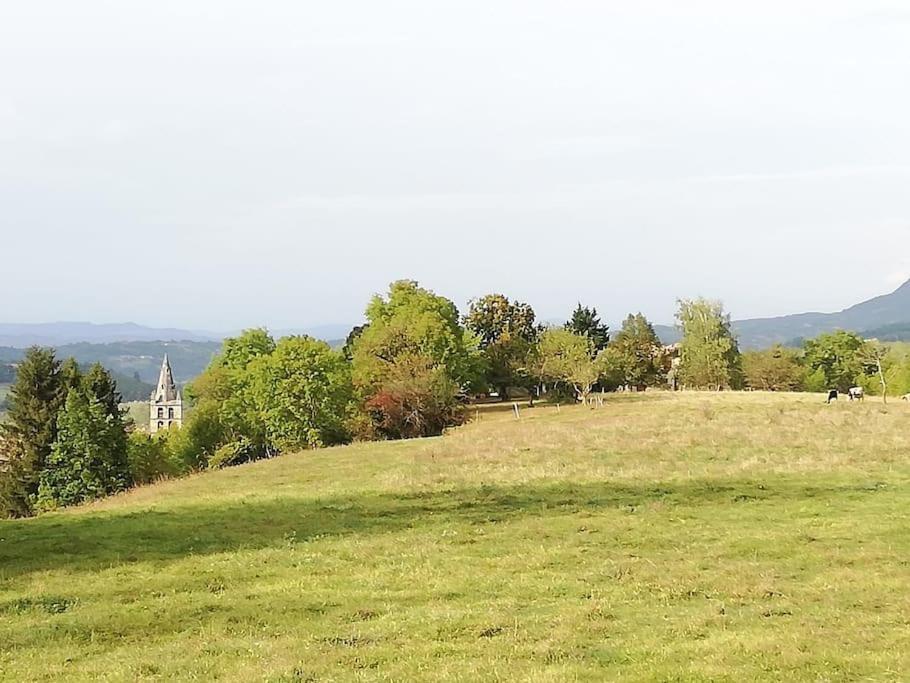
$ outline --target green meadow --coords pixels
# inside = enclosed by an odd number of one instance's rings
[[[507,405],[478,408],[471,423],[439,438],[363,444],[306,452],[149,486],[88,506],[20,521],[0,521],[0,678],[11,681],[106,680],[341,681],[587,681],[906,680],[910,673],[910,406],[902,402],[825,405],[820,396],[807,394],[659,393],[608,397],[603,407],[525,407],[517,420]]]

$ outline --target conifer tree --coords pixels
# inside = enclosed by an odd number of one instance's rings
[[[10,391],[8,399],[9,411],[1,436],[7,462],[5,470],[0,473],[0,514],[7,516],[27,516],[33,512],[34,499],[38,489],[39,476],[57,435],[57,415],[65,395],[61,390],[61,364],[56,359],[53,349],[32,347],[26,353],[17,370],[17,378]]]
[[[596,308],[583,307],[579,302],[570,319],[565,325],[566,329],[576,334],[588,337],[592,343],[595,354],[604,349],[610,340],[609,327],[601,323]]]
[[[99,399],[78,389],[71,389],[57,421],[57,438],[41,472],[37,498],[37,507],[44,510],[75,504],[102,497],[127,488],[130,483],[123,427],[112,419]]]

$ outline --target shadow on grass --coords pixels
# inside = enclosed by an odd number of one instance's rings
[[[813,486],[786,480],[773,483],[699,481],[641,486],[604,483],[528,485],[507,487],[478,487],[401,495],[371,494],[315,499],[289,497],[249,502],[130,511],[119,510],[70,515],[50,515],[29,520],[0,521],[0,581],[40,570],[97,570],[140,561],[173,560],[192,555],[280,546],[290,539],[300,543],[318,537],[379,534],[435,524],[482,523],[556,514],[637,508],[656,501],[672,506],[730,505],[766,501],[775,503],[807,499],[826,500],[865,495],[881,490],[880,484]]]

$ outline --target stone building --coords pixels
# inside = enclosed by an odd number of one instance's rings
[[[182,424],[183,412],[183,404],[181,395],[175,384],[168,357],[166,354],[161,367],[156,391],[152,394],[150,402],[150,418],[149,429],[150,433],[155,433],[160,430],[165,430],[175,427],[179,428]]]

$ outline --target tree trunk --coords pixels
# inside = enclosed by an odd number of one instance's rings
[[[881,382],[883,393],[883,403],[887,405],[887,384],[881,361],[881,359],[877,359],[877,365],[879,376]]]

